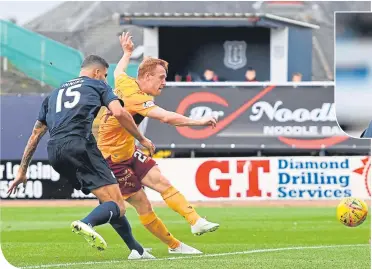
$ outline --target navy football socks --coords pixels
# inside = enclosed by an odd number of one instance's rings
[[[132,232],[131,227],[126,217],[127,216],[122,216],[122,217],[114,219],[112,219],[110,223],[112,226],[121,237],[130,250],[136,250],[138,251],[140,255],[142,255],[144,251],[143,247],[134,239]]]
[[[90,224],[92,227],[104,224],[109,222],[115,230],[120,236],[130,250],[137,250],[141,256],[144,252],[143,247],[134,239],[131,228],[130,224],[125,216],[120,217],[120,210],[118,206],[115,202],[111,201],[110,202],[100,203],[100,205],[95,208],[88,216],[81,220],[84,224]]]
[[[118,206],[115,202],[111,201],[107,202],[105,202],[96,207],[88,216],[81,220],[82,222],[86,224],[90,224],[92,227],[104,224],[116,219],[120,217],[120,210]]]

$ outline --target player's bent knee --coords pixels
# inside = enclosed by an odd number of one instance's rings
[[[120,217],[124,216],[126,212],[126,208],[124,203],[119,203],[116,201],[114,201],[118,206],[120,213]]]
[[[91,191],[97,198],[101,203],[108,202],[108,201],[112,201],[109,191],[108,191],[106,186],[101,186],[103,187],[100,187]]]
[[[155,189],[160,193],[162,193],[166,191],[172,186],[168,179],[167,179],[161,174],[160,174],[158,182],[156,184]]]
[[[172,186],[170,182],[162,175],[160,169],[156,166],[149,171],[149,172],[142,181],[144,185],[149,187],[160,193],[161,193],[165,191],[170,187]]]
[[[137,204],[133,205],[134,206],[136,210],[138,215],[145,215],[150,213],[154,211],[153,210],[152,207],[150,203],[135,203]]]
[[[114,202],[118,205],[120,212],[120,217],[124,216],[126,212],[126,209],[124,201],[121,199],[119,200],[115,200]]]
[[[143,199],[140,204],[140,210],[137,210],[138,213],[142,215],[145,214],[147,214],[153,212],[152,206],[150,202],[147,198],[146,196],[146,199]],[[139,211],[141,212],[138,212]]]
[[[126,208],[124,207],[120,207],[119,205],[120,213],[120,217],[124,216],[126,212]]]
[[[94,191],[100,196],[98,196],[95,194],[100,201],[103,202],[111,201],[115,202],[118,206],[120,211],[120,216],[124,216],[126,211],[125,204],[122,198],[120,190],[118,184],[110,184],[112,185],[107,185],[100,188]]]
[[[163,175],[160,175],[159,185],[160,183],[164,188],[168,188],[172,186],[169,180],[164,177]]]
[[[150,202],[147,197],[146,193],[142,190],[139,191],[128,199],[127,202],[129,202],[136,210],[139,215],[143,215],[151,213],[153,211],[152,206]]]

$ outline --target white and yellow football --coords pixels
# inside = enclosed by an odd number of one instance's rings
[[[351,227],[356,227],[362,224],[365,220],[368,214],[368,207],[366,203],[362,200],[357,198],[349,197],[350,198],[345,198],[341,200],[337,207],[337,218],[340,222],[346,226]]]

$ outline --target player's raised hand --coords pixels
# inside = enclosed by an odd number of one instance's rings
[[[200,125],[203,126],[212,126],[212,128],[215,128],[217,124],[217,120],[216,118],[211,116],[206,116],[208,117],[205,117],[201,119],[200,120]]]
[[[149,152],[149,155],[152,156],[154,155],[155,151],[155,146],[152,142],[152,141],[146,138],[142,139],[144,140],[139,141],[143,147],[144,146]]]
[[[124,53],[130,54],[132,53],[134,49],[134,45],[132,41],[132,36],[130,36],[129,32],[123,32],[122,35],[119,36],[119,40]]]
[[[9,194],[16,193],[17,187],[19,184],[23,183],[25,187],[27,180],[27,179],[26,175],[18,174],[13,182],[9,188],[8,192],[7,193]]]

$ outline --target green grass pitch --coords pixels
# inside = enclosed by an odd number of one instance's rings
[[[367,269],[371,268],[371,255],[369,242],[370,234],[370,217],[360,227],[348,228],[339,223],[335,216],[335,208],[281,207],[250,207],[198,208],[198,212],[212,221],[220,222],[220,230],[199,237],[193,236],[187,223],[178,215],[167,208],[156,208],[156,212],[176,237],[186,243],[204,252],[202,256],[169,256],[166,246],[142,227],[134,210],[130,207],[127,212],[127,216],[131,223],[135,237],[146,247],[153,248],[152,254],[161,260],[127,261],[129,251],[109,224],[95,228],[106,240],[108,244],[107,250],[100,252],[90,247],[82,237],[72,233],[69,226],[71,222],[83,218],[91,209],[87,207],[40,207],[16,208],[6,207],[1,209],[2,232],[1,237],[1,247],[4,255],[11,264],[20,268],[69,268],[73,269],[132,268],[198,268],[202,269],[231,268],[298,268],[302,269],[311,268],[321,269],[338,268],[350,268]],[[177,257],[173,261],[164,258]]]

